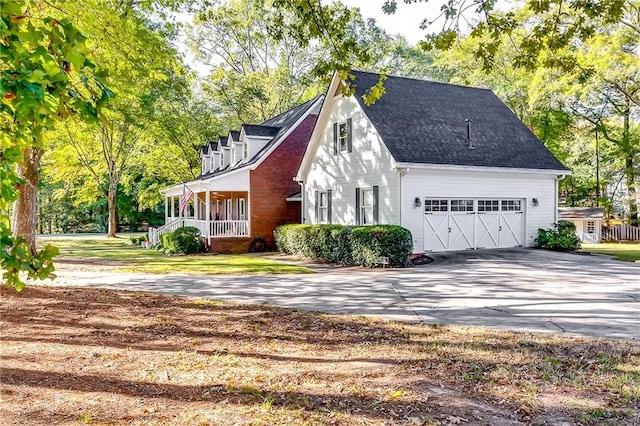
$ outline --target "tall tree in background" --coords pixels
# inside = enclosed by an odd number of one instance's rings
[[[280,38],[274,37],[269,26],[276,16],[265,0],[231,0],[231,1],[198,13],[190,37],[190,42],[199,59],[214,67],[203,86],[216,102],[234,118],[234,124],[264,121],[320,93],[323,88],[311,72],[324,52],[321,46],[301,45],[287,33],[287,18],[280,24],[283,31]]]
[[[124,175],[131,166],[154,141],[148,136],[151,125],[147,111],[157,99],[154,91],[156,86],[166,81],[171,68],[177,66],[177,52],[169,46],[166,36],[144,12],[132,2],[113,4],[97,1],[68,2],[64,3],[64,13],[75,17],[92,42],[94,57],[111,70],[107,83],[117,95],[96,125],[66,126],[59,141],[71,145],[80,163],[94,178],[100,195],[106,198],[108,207],[108,237],[115,237],[117,229],[118,188]]]

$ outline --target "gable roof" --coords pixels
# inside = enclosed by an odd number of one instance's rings
[[[558,210],[558,219],[603,219],[605,216],[605,209],[600,207],[559,207]]]
[[[228,164],[225,168],[216,170],[200,176],[195,180],[204,180],[260,163],[270,150],[281,142],[294,128],[300,120],[304,118],[314,110],[316,106],[320,105],[325,96],[320,95],[312,99],[258,125],[242,125],[243,129],[247,126],[258,128],[275,129],[277,130],[271,139],[266,143],[264,147],[248,160],[232,166]]]
[[[219,138],[218,143],[220,147],[228,147],[228,142],[227,144],[228,138],[227,136],[222,136],[220,137]]]
[[[567,170],[554,156],[491,90],[408,78],[389,76],[384,83],[387,92],[371,106],[366,106],[361,96],[379,80],[379,74],[356,71],[352,71],[355,76],[356,91],[355,97],[396,161],[403,163],[408,163],[557,170]],[[471,142],[474,149],[470,149],[467,144],[467,124],[465,120],[469,120]]]

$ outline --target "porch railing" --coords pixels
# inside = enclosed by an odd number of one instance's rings
[[[578,237],[582,243],[598,243],[599,241],[599,236],[597,233],[577,232]]]
[[[170,222],[158,228],[149,228],[149,239],[155,246],[160,240],[160,236],[166,233],[172,232],[176,229],[183,226],[192,226],[198,228],[202,236],[207,237],[219,238],[230,237],[250,237],[249,220],[222,220],[214,221],[198,220],[189,218],[177,218]]]
[[[182,226],[183,218],[177,218],[158,228],[154,228],[150,227],[148,230],[149,235],[149,239],[155,246],[160,240],[160,236],[166,233],[172,232],[176,229]]]
[[[250,236],[250,233],[248,220],[226,220],[222,221],[211,221],[211,229],[210,236],[215,238],[218,237],[246,237]]]

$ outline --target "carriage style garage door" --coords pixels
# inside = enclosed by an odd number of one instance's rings
[[[459,199],[425,198],[424,231],[424,251],[460,250],[486,248],[501,248],[522,246],[524,235],[524,216],[523,212],[524,200],[518,199]]]

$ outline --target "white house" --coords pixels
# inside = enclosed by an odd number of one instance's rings
[[[558,220],[567,220],[573,223],[576,227],[576,234],[583,243],[599,243],[602,238],[602,222],[605,217],[605,209],[596,207],[559,207]]]
[[[333,78],[296,178],[303,189],[303,223],[372,224],[399,224],[411,230],[414,240],[414,252],[526,246],[533,245],[539,228],[550,227],[557,219],[557,183],[559,178],[570,173],[532,133],[490,90],[391,76],[385,82],[386,94],[372,106],[365,105],[361,95],[379,80],[378,74],[354,71],[356,94],[347,98],[341,95],[339,77]]]

